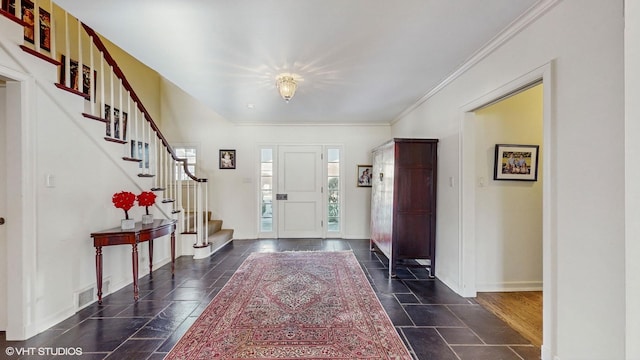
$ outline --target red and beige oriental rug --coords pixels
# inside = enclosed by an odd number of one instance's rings
[[[208,306],[202,314],[164,359],[413,359],[406,348],[374,293],[353,253],[345,252],[306,252],[252,253]]]

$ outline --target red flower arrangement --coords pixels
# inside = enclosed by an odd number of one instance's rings
[[[156,197],[155,193],[151,192],[142,192],[141,194],[137,195],[137,199],[138,203],[140,206],[144,206],[146,211],[146,215],[149,215],[149,206],[154,206]]]
[[[125,219],[129,220],[128,211],[133,207],[136,197],[134,193],[122,191],[113,195],[112,200],[115,207],[124,210],[125,214]]]

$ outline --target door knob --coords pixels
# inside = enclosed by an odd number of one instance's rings
[[[3,225],[5,223],[5,219],[2,217],[0,217],[0,225]]]

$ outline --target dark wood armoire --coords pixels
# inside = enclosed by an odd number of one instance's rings
[[[435,240],[436,218],[437,139],[418,139],[396,138],[372,150],[373,166],[372,177],[371,224],[371,250],[379,249],[389,260],[389,275],[394,278],[397,261],[415,259],[429,260],[428,265],[424,262],[412,262],[428,266],[431,276],[435,276]]]

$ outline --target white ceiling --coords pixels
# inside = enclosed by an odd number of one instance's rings
[[[56,0],[58,4],[95,30],[230,121],[238,123],[357,124],[387,124],[420,99],[516,19],[536,4],[537,0],[206,0]],[[280,98],[275,87],[275,77],[282,72],[296,73],[301,79],[295,97],[287,104]]]

